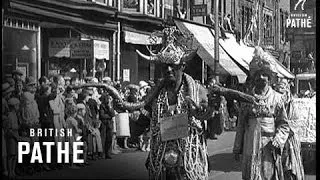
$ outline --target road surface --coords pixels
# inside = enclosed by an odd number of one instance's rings
[[[112,159],[92,161],[90,166],[76,169],[65,168],[61,170],[57,170],[46,172],[38,173],[32,176],[23,177],[27,179],[44,179],[48,178],[71,179],[148,179],[148,174],[144,164],[148,153],[139,151],[130,150],[118,155],[113,155]],[[209,140],[208,143],[209,160],[211,164],[212,168],[209,179],[220,180],[241,180],[240,163],[233,160],[232,148],[234,140],[235,132],[224,132],[222,135],[218,136],[218,140]],[[315,180],[316,176],[309,173],[306,176],[306,180]]]

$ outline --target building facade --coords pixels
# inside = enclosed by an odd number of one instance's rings
[[[297,6],[295,11],[295,6],[298,1],[291,0],[290,7],[292,11],[289,17],[290,19],[290,23],[288,23],[287,28],[288,35],[287,36],[291,46],[290,62],[291,60],[290,67],[291,71],[296,74],[303,73],[315,73],[316,69],[316,0],[309,0],[304,4],[304,8],[302,11],[301,6]],[[294,19],[300,16],[300,20],[301,24],[295,23],[293,24]]]
[[[214,0],[53,0],[49,1],[45,0],[5,0],[6,4],[2,9],[3,15],[3,67],[3,75],[10,73],[12,69],[18,68],[24,72],[26,76],[33,76],[37,78],[43,75],[50,76],[57,74],[75,77],[93,76],[100,77],[109,76],[115,81],[136,83],[141,80],[154,80],[160,77],[161,73],[154,63],[145,60],[138,56],[135,50],[148,54],[147,47],[150,43],[149,37],[152,32],[162,30],[165,26],[174,25],[172,18],[177,18],[214,28],[210,17],[214,12]],[[259,44],[271,51],[276,55],[280,56],[278,52],[283,47],[282,43],[287,41],[285,34],[286,30],[284,23],[289,13],[285,1],[261,0],[219,0],[219,18],[221,22],[226,14],[230,14],[232,26],[239,31],[241,38],[244,38],[248,31],[248,27],[251,21],[256,3],[259,2],[258,25],[258,31],[249,36],[250,40],[260,39]],[[205,82],[207,78],[213,75],[213,70],[200,56],[196,55],[186,68],[187,72],[200,81]]]
[[[140,79],[152,79],[154,76],[154,66],[140,59],[135,53],[135,49],[146,51],[145,47],[149,36],[153,31],[162,29],[164,25],[164,19],[168,16],[173,16],[173,7],[168,0],[167,4],[160,0],[139,0],[133,1],[128,0],[124,1],[110,0],[54,0],[50,1],[40,0],[29,1],[25,0],[6,0],[2,9],[3,17],[3,26],[2,30],[3,40],[3,75],[10,74],[13,69],[19,69],[23,71],[26,76],[32,76],[38,79],[41,75],[51,76],[58,74],[81,78],[85,76],[109,76],[116,81],[125,81],[136,82]]]

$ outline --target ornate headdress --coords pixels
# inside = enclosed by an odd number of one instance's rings
[[[137,55],[139,55],[145,59],[152,61],[164,63],[169,64],[181,64],[193,58],[197,51],[197,49],[193,47],[193,36],[190,34],[183,33],[180,31],[175,27],[164,28],[161,32],[156,32],[152,34],[151,34],[150,38],[151,46],[153,41],[154,42],[158,42],[154,40],[160,37],[162,38],[162,48],[158,53],[154,53],[154,50],[152,50],[152,46],[147,47],[151,55],[152,56],[148,56],[143,54],[138,50],[135,51],[139,54]]]
[[[249,65],[250,73],[251,76],[254,76],[257,71],[262,70],[268,74],[272,77],[276,74],[277,74],[277,70],[275,62],[274,63],[272,55],[267,52],[264,51],[261,47],[257,46],[255,49],[253,58]]]

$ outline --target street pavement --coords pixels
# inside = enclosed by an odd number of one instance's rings
[[[134,150],[126,150],[128,151],[117,155],[113,155],[112,159],[92,161],[90,166],[84,167],[77,169],[64,168],[64,169],[38,173],[32,176],[23,177],[27,179],[44,179],[48,178],[53,179],[114,179],[148,179],[148,173],[145,167],[145,161],[148,153]],[[224,132],[222,135],[218,136],[218,140],[208,140],[208,148],[209,160],[211,164],[210,180],[241,180],[240,162],[236,162],[233,158],[232,150],[235,134],[235,132],[229,132]],[[314,174],[307,173],[306,180],[315,180],[316,178],[315,172]]]

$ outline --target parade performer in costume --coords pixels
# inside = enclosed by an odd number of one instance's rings
[[[263,51],[261,47],[256,47],[255,51],[255,55],[249,65],[251,78],[253,84],[251,94],[255,99],[255,103],[243,103],[241,109],[233,151],[235,155],[236,160],[240,160],[240,154],[242,154],[242,178],[245,180],[284,180],[284,175],[282,165],[281,156],[285,144],[288,138],[290,130],[288,123],[287,115],[281,94],[274,91],[270,86],[271,79],[272,79],[277,71],[276,67],[270,59],[270,55]]]
[[[163,30],[164,36],[163,41],[164,49],[160,52],[151,56],[147,56],[137,51],[138,54],[146,59],[159,62],[162,67],[164,77],[163,82],[164,84],[158,95],[151,103],[152,110],[150,123],[151,139],[151,149],[146,163],[149,173],[149,179],[188,179],[192,180],[199,179],[203,180],[208,178],[208,167],[207,148],[205,142],[205,136],[203,122],[194,116],[195,108],[201,104],[204,106],[207,104],[207,90],[190,76],[182,71],[185,69],[185,62],[190,59],[195,52],[187,51],[186,47],[176,42],[184,38],[180,36],[178,30],[174,28],[167,28]],[[175,128],[176,133],[172,133],[171,128]],[[179,126],[175,126],[172,124],[179,124]]]
[[[290,131],[288,139],[284,146],[282,157],[282,162],[284,173],[284,179],[287,180],[303,180],[305,179],[304,174],[304,170],[302,161],[301,156],[301,143],[298,138],[296,133],[291,129],[294,127],[290,127]],[[281,94],[282,94],[282,96],[287,113],[289,122],[291,121],[293,112],[294,111],[293,104],[293,97],[290,91],[290,87],[288,81],[285,79],[281,79],[278,83],[275,89],[275,90]],[[293,125],[290,122],[289,125]]]

